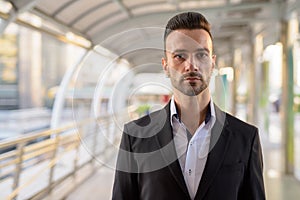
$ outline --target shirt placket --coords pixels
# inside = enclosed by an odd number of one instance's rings
[[[189,192],[191,196],[192,197],[195,192],[194,184],[195,178],[196,163],[197,155],[197,150],[196,145],[194,141],[194,138],[192,138],[188,144],[189,145],[187,151],[185,167],[185,176],[186,182],[188,185]]]

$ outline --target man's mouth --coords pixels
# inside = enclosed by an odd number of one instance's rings
[[[191,72],[187,73],[183,75],[183,79],[186,80],[193,81],[202,80],[202,75],[199,73],[194,72]]]
[[[185,77],[184,80],[193,81],[201,80],[201,78],[199,77]]]

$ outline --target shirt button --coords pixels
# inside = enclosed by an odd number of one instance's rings
[[[192,170],[190,168],[189,170],[189,175],[193,174],[192,173]]]

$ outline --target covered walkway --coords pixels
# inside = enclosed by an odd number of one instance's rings
[[[124,123],[156,110],[165,105],[172,95],[169,80],[164,76],[161,65],[161,59],[164,54],[163,41],[164,26],[171,16],[184,11],[195,11],[203,13],[211,23],[214,40],[214,52],[217,56],[217,66],[210,84],[213,99],[221,108],[245,121],[259,126],[265,164],[264,172],[267,195],[269,200],[299,199],[300,195],[300,36],[299,28],[300,14],[300,1],[296,0],[143,0],[136,1],[125,0],[0,0],[0,199],[110,199],[114,173],[115,162]]]

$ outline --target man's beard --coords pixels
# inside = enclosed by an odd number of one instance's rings
[[[196,72],[190,72],[181,76],[179,80],[175,80],[174,78],[171,78],[172,85],[178,90],[184,94],[188,96],[196,96],[206,89],[208,87],[210,80],[210,76],[208,76],[206,80],[200,73]],[[195,78],[200,79],[196,81],[198,82],[199,81],[201,83],[191,82],[189,84],[185,83],[185,79],[187,78]]]

